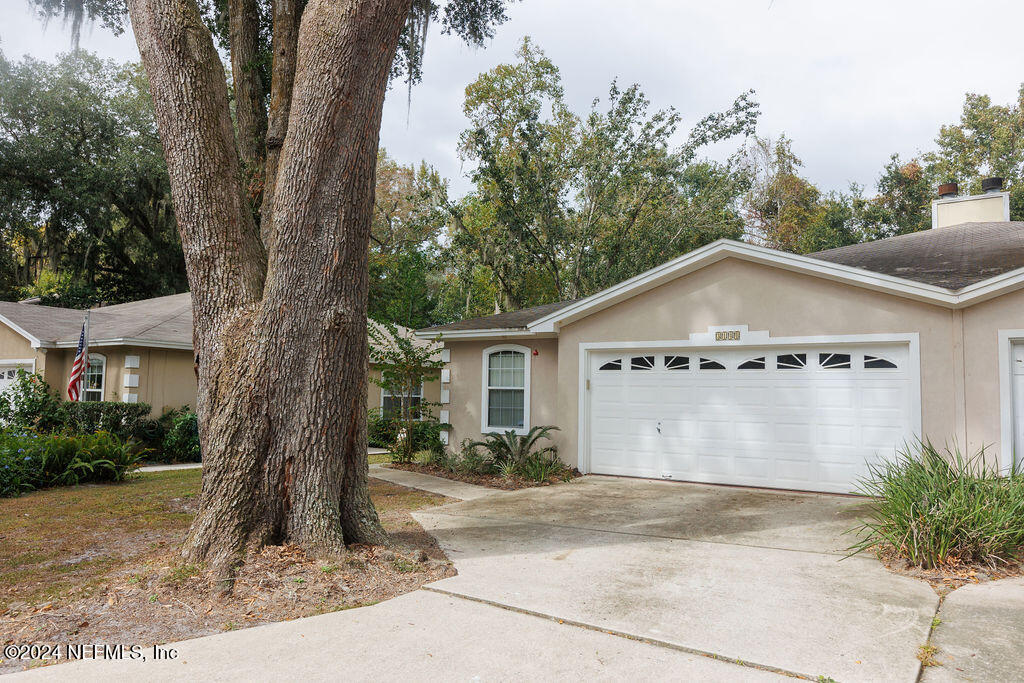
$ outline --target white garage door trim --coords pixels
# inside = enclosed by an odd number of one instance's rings
[[[589,383],[591,379],[591,354],[595,352],[644,349],[651,350],[669,350],[674,349],[705,350],[747,348],[751,349],[762,348],[770,349],[777,346],[796,346],[811,347],[841,344],[857,345],[874,344],[905,344],[908,348],[908,367],[911,428],[916,436],[922,433],[919,335],[914,333],[787,337],[770,337],[767,332],[748,332],[745,325],[711,327],[708,333],[695,334],[685,340],[660,340],[621,342],[588,342],[579,344],[579,362],[578,415],[577,435],[578,439],[578,468],[582,473],[591,472],[590,416]],[[715,333],[721,330],[741,330],[740,341],[708,342],[715,339]]]

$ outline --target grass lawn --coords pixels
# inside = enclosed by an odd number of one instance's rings
[[[295,547],[271,547],[251,556],[238,575],[231,597],[217,600],[201,567],[182,564],[177,552],[197,505],[201,469],[147,473],[121,484],[90,485],[46,490],[11,499],[0,499],[0,643],[103,642],[148,645],[373,603],[413,590],[425,583],[454,573],[438,546],[409,515],[410,511],[449,502],[443,497],[371,479],[371,495],[394,545],[390,548],[355,547],[339,558],[311,558]],[[20,669],[22,663],[0,661],[0,674]]]
[[[383,453],[379,454],[368,454],[368,460],[369,464],[385,464],[391,462],[391,458],[390,453]]]

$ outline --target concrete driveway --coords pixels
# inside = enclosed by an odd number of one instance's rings
[[[870,557],[842,559],[852,539],[843,533],[856,523],[859,501],[855,498],[589,476],[566,485],[485,497],[416,514],[417,519],[437,537],[460,573],[424,588],[695,654],[702,654],[780,673],[845,680],[915,681],[919,674],[918,648],[926,642],[940,600],[925,583],[892,574]]]

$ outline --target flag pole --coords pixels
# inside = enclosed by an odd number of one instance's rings
[[[84,329],[83,365],[84,369],[80,382],[80,390],[78,400],[79,402],[84,401],[85,391],[88,379],[87,379],[89,363],[89,345],[90,323],[90,311],[88,308],[85,314]]]

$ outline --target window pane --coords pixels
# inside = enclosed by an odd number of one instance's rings
[[[512,351],[501,351],[490,354],[488,361],[488,386],[495,387],[521,388],[525,386],[525,357],[523,353]]]
[[[490,389],[488,393],[488,425],[492,427],[522,427],[524,423],[524,391],[520,389]]]

